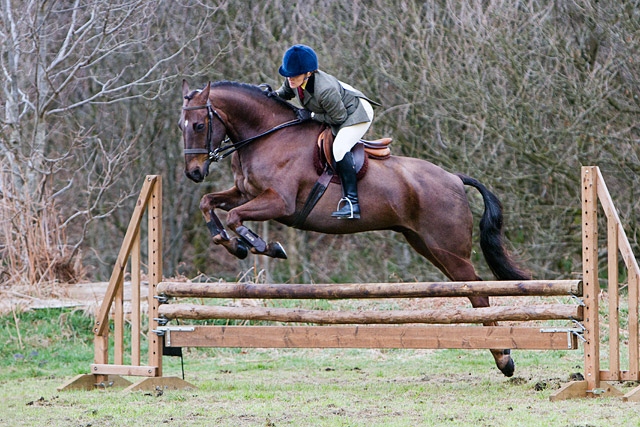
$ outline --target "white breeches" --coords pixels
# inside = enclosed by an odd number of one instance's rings
[[[333,154],[336,161],[341,161],[344,157],[346,153],[350,151],[353,146],[359,141],[369,128],[372,122],[374,115],[373,108],[367,100],[360,98],[359,100],[365,109],[369,117],[370,121],[341,128],[335,138],[333,146]]]

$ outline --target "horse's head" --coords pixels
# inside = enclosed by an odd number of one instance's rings
[[[226,134],[226,130],[220,117],[211,104],[209,97],[211,86],[209,82],[203,90],[190,91],[187,81],[183,79],[182,92],[184,98],[179,125],[183,135],[185,162],[185,173],[187,177],[195,182],[202,182],[208,174],[209,167],[213,156],[214,150],[220,146]]]

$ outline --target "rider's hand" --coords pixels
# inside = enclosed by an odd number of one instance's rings
[[[266,83],[261,83],[263,84],[258,85],[261,90],[268,96],[266,97],[277,97],[279,96],[277,92],[273,90],[271,86],[270,85]]]
[[[296,115],[298,119],[302,122],[307,121],[312,119],[312,112],[306,109],[302,108],[301,108],[296,111]]]

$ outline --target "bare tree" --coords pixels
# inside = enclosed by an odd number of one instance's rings
[[[0,30],[3,102],[0,106],[2,117],[0,139],[0,195],[3,205],[2,228],[5,242],[1,254],[14,280],[27,270],[39,272],[26,278],[30,283],[70,277],[56,277],[53,265],[64,266],[69,271],[82,244],[89,226],[95,220],[108,217],[134,193],[134,189],[125,190],[119,185],[127,168],[139,153],[140,129],[127,125],[125,116],[114,117],[109,114],[123,112],[113,105],[143,99],[148,102],[158,99],[174,76],[182,73],[177,65],[189,46],[203,36],[203,28],[212,9],[199,13],[189,29],[181,32],[181,37],[167,49],[158,33],[149,31],[166,18],[167,8],[159,8],[157,2],[149,0],[122,0],[106,2],[60,1],[22,1],[2,0]],[[56,239],[45,233],[37,240],[14,245],[18,237],[27,235],[28,230],[43,224],[63,237]],[[67,236],[69,227],[74,227],[73,237]],[[32,265],[40,258],[44,265]]]

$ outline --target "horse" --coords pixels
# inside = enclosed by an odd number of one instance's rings
[[[331,214],[342,195],[340,184],[329,184],[311,211],[302,214],[319,177],[316,165],[317,139],[324,125],[313,120],[301,121],[296,119],[296,107],[258,86],[228,81],[210,82],[201,90],[190,90],[187,81],[182,82],[183,103],[179,123],[183,138],[186,176],[197,184],[207,177],[211,163],[230,155],[234,184],[230,189],[204,195],[199,205],[215,245],[221,245],[230,253],[240,258],[246,257],[248,252],[276,258],[286,258],[286,252],[279,242],[264,242],[260,236],[242,224],[246,221],[274,220],[285,225],[326,234],[347,234],[378,230],[392,230],[403,235],[412,248],[453,281],[481,281],[471,262],[473,218],[464,186],[475,187],[483,197],[484,210],[480,223],[480,245],[488,266],[498,280],[530,280],[530,274],[518,266],[506,248],[503,233],[503,208],[498,198],[479,181],[463,174],[451,173],[425,160],[393,155],[385,160],[369,160],[365,176],[358,182],[361,219],[334,219]],[[512,376],[516,367],[508,349],[491,349],[496,365],[505,376]],[[489,298],[482,296],[469,297],[472,307],[489,307]],[[228,212],[225,225],[238,236],[231,237],[215,213],[216,208]],[[497,325],[493,322],[484,325]]]

